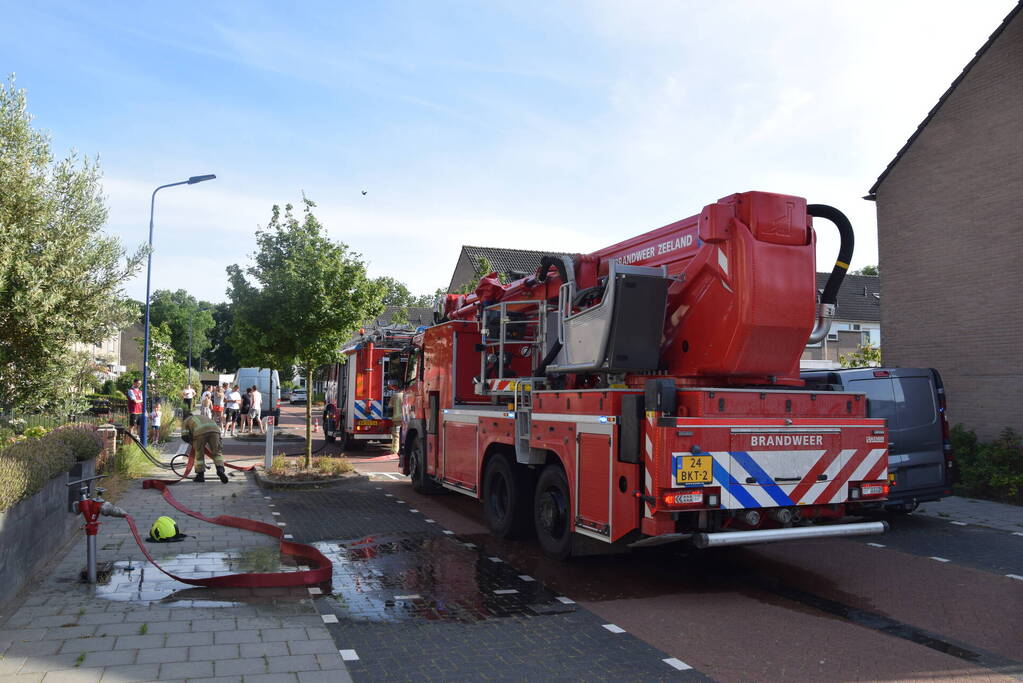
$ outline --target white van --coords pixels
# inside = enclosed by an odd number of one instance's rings
[[[239,391],[243,393],[247,387],[256,386],[262,397],[261,411],[263,416],[272,415],[279,424],[280,414],[280,383],[278,371],[267,368],[256,368],[239,368],[235,375],[234,384],[239,385]]]

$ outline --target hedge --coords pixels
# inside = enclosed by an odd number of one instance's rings
[[[38,492],[51,478],[70,469],[76,460],[73,448],[58,436],[46,435],[39,438],[22,440],[6,446],[0,452],[0,512],[7,510],[17,502]]]
[[[66,425],[50,431],[49,437],[61,440],[71,448],[77,461],[85,461],[96,457],[102,452],[103,442],[97,431],[96,427],[91,425]]]
[[[975,433],[958,424],[952,429],[952,445],[959,477],[956,489],[957,494],[1023,505],[1023,443],[1019,434],[1010,428],[1004,429],[996,440],[989,442],[980,442]]]

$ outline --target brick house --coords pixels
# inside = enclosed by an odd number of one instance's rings
[[[819,343],[807,346],[802,356],[803,367],[838,367],[839,356],[855,352],[860,347],[869,344],[881,347],[880,277],[847,274],[839,291],[836,314],[827,337]],[[822,292],[830,274],[817,272],[816,277],[817,288]],[[821,365],[824,360],[830,363]]]
[[[1023,432],[1023,376],[1019,347],[1023,325],[1023,278],[1018,275],[1023,256],[1023,20],[1022,2],[1013,9],[949,87],[872,186],[866,198],[876,202],[880,264],[884,273],[882,322],[885,332],[885,364],[936,367],[945,379],[950,420],[976,430],[981,439],[992,439],[1007,425]]]

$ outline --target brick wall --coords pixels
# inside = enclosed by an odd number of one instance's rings
[[[1005,425],[1023,431],[1023,224],[1023,12],[998,37],[951,94],[877,189],[878,239],[882,281],[882,322],[885,364],[937,367],[946,382],[950,420],[974,428],[983,439],[993,438]]]

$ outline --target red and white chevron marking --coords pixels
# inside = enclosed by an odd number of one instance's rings
[[[650,502],[653,496],[653,482],[652,473],[654,468],[655,450],[651,435],[655,433],[655,428],[656,418],[648,415],[646,421],[646,428],[644,436],[644,493],[645,497],[644,508],[644,516],[648,518],[653,518],[653,513]]]

